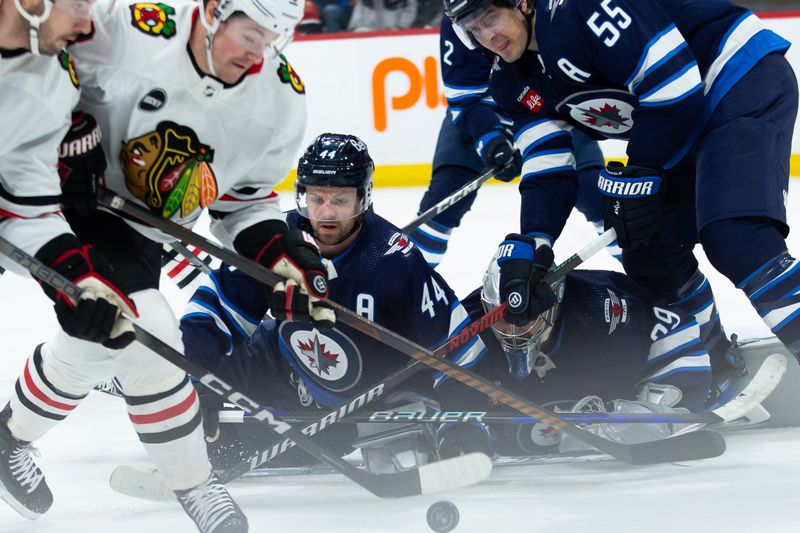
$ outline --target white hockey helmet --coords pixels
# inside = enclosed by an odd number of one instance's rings
[[[299,0],[221,0],[217,9],[219,21],[223,22],[236,12],[242,12],[259,25],[282,36],[288,36],[293,35],[295,28],[303,18],[304,10],[304,3]]]
[[[539,356],[542,343],[547,340],[557,319],[563,294],[563,280],[559,280],[553,289],[557,296],[557,303],[535,319],[522,326],[516,326],[502,319],[492,325],[492,332],[498,340],[507,358],[509,373],[515,378],[521,380],[527,378],[533,370]],[[481,293],[481,300],[484,311],[488,312],[500,306],[501,302],[500,293],[500,269],[495,255],[490,262],[484,275]]]
[[[212,59],[212,49],[213,41],[220,24],[228,19],[235,13],[240,12],[244,14],[260,26],[279,35],[278,39],[271,45],[277,55],[292,39],[297,25],[302,20],[304,12],[304,2],[300,0],[220,0],[214,12],[215,16],[213,23],[209,23],[203,15],[199,17],[201,22],[207,31],[206,41],[207,63],[212,75],[216,75]],[[203,0],[199,1],[204,4]]]

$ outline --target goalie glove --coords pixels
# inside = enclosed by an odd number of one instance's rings
[[[234,246],[242,254],[253,259],[288,280],[276,284],[267,298],[274,317],[280,320],[312,322],[319,329],[329,329],[333,327],[336,319],[334,311],[320,301],[328,297],[328,285],[327,270],[322,262],[317,246],[310,235],[298,229],[289,230],[283,221],[266,221],[245,230],[237,236]],[[266,244],[261,244],[264,240],[263,235],[267,235]],[[260,243],[254,239],[261,234]]]
[[[616,161],[612,161],[600,172],[598,187],[602,196],[602,204],[606,231],[612,228],[616,230],[617,241],[622,248],[633,248],[644,244],[660,230],[663,224],[662,215],[663,207],[659,192],[662,178],[657,170],[635,166],[626,166]]]
[[[49,242],[36,254],[38,258],[57,272],[70,280],[83,290],[79,300],[75,301],[62,292],[55,289],[46,283],[42,283],[43,291],[55,302],[54,306],[58,321],[65,333],[73,337],[92,342],[99,343],[111,349],[122,349],[136,339],[132,323],[121,315],[123,313],[131,317],[138,317],[135,305],[122,290],[118,288],[113,280],[113,270],[106,260],[89,245],[82,247],[73,235],[65,234]]]

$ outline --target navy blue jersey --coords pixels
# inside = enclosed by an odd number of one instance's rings
[[[442,17],[440,32],[440,60],[445,93],[452,121],[461,133],[474,143],[480,136],[501,125],[501,118],[489,91],[489,74],[493,61],[493,56],[478,49],[469,49],[456,33],[449,18]]]
[[[563,300],[557,320],[531,375],[520,382],[509,376],[505,354],[490,332],[483,337],[490,353],[476,366],[476,371],[539,404],[561,400],[577,400],[588,395],[597,395],[606,400],[636,398],[640,385],[649,382],[669,384],[678,387],[683,393],[679,406],[696,411],[702,410],[710,386],[710,363],[708,354],[700,339],[699,329],[695,319],[675,312],[623,274],[609,271],[578,270],[567,275]],[[457,384],[450,384],[445,400],[452,409],[474,408],[480,396]],[[463,300],[473,318],[483,315],[478,290]]]
[[[328,331],[318,331],[308,323],[261,321],[267,310],[264,285],[238,270],[222,264],[194,294],[181,321],[186,355],[212,369],[226,368],[221,377],[242,385],[249,394],[266,381],[266,374],[282,373],[288,382],[294,374],[302,380],[301,393],[307,391],[319,405],[332,407],[381,380],[410,361],[409,357],[342,323]],[[469,323],[466,310],[440,275],[429,267],[421,254],[396,227],[370,211],[355,242],[338,256],[328,261],[330,299],[383,326],[424,346],[433,348]],[[451,356],[451,360],[466,367],[472,367],[485,352],[482,341],[478,337]],[[286,216],[289,227],[299,227],[302,221],[295,211]],[[435,375],[436,385],[443,380],[441,375]],[[253,335],[253,343],[245,343]]]
[[[724,1],[694,0],[536,0],[535,32],[540,54],[528,51],[512,65],[498,60],[490,84],[491,94],[501,110],[512,118],[516,141],[524,157],[522,181],[538,182],[528,187],[547,195],[546,200],[532,198],[530,207],[523,201],[523,232],[538,232],[557,237],[569,212],[559,206],[547,207],[554,197],[570,203],[574,164],[566,132],[572,124],[598,137],[628,139],[629,164],[670,169],[686,155],[697,140],[719,100],[766,54],[788,50],[789,42],[767,29],[752,12]]]

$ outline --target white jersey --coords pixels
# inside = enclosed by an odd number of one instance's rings
[[[212,214],[211,232],[229,248],[239,232],[263,220],[284,219],[273,188],[285,178],[299,154],[306,121],[305,89],[285,59],[268,51],[261,65],[254,66],[235,86],[199,72],[188,46],[191,29],[197,22],[198,3],[136,3],[111,0],[98,0],[93,9],[94,31],[90,37],[72,47],[84,88],[80,107],[94,115],[102,129],[108,169],[106,186],[121,196],[138,201],[162,217],[191,228],[206,206]],[[157,230],[128,221],[139,231],[153,240],[173,240]]]
[[[0,235],[34,256],[43,245],[59,235],[72,232],[60,211],[60,180],[57,172],[58,150],[62,139],[69,129],[72,109],[77,104],[80,91],[71,56],[63,50],[58,56],[37,56],[23,50],[0,51],[0,116],[4,119],[0,130]]]

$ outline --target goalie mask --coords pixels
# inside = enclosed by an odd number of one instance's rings
[[[269,47],[273,48],[276,55],[292,40],[296,25],[300,23],[304,10],[304,3],[300,0],[219,0],[219,4],[214,11],[214,21],[210,24],[202,14],[199,19],[207,31],[206,42],[207,62],[212,75],[217,76],[213,65],[212,56],[213,40],[221,24],[228,22],[231,16],[237,12],[242,13],[268,32],[265,36],[255,36],[252,32],[248,33],[237,28],[235,24],[230,27],[231,37],[243,47],[254,54],[263,55]]]
[[[541,351],[541,346],[549,337],[557,320],[563,294],[563,279],[552,288],[558,297],[558,301],[554,306],[523,326],[516,326],[502,319],[492,325],[492,332],[498,340],[504,352],[508,362],[508,371],[516,380],[526,379],[537,366],[550,363],[549,359]],[[481,300],[484,311],[488,312],[500,306],[500,269],[495,258],[493,258],[484,275],[481,293]],[[548,368],[542,368],[539,373],[541,378]]]
[[[305,220],[306,230],[312,232],[319,238],[323,237],[312,228],[311,219],[317,224],[328,222],[332,224],[346,223],[355,218],[353,226],[338,242],[343,241],[359,229],[364,213],[371,207],[374,165],[365,143],[357,137],[344,134],[326,133],[317,137],[307,149],[298,163],[297,176],[295,183],[295,198],[297,211]],[[339,244],[332,241],[325,244]]]

